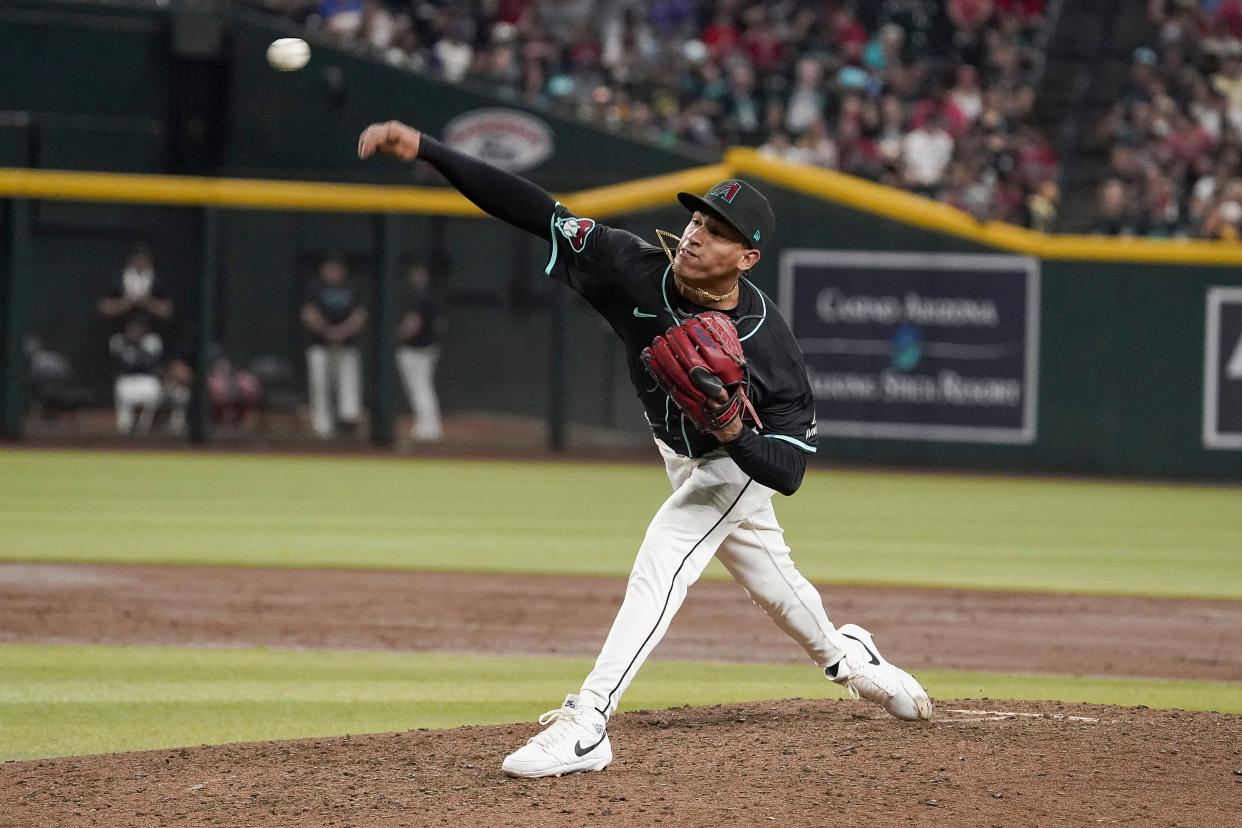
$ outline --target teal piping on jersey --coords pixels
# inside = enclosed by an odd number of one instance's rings
[[[744,277],[740,280],[757,293],[761,301],[763,312],[758,322],[752,330],[744,336],[739,337],[739,342],[743,342],[753,336],[766,320],[768,309],[763,293],[756,288],[751,282]],[[675,320],[678,315],[673,312],[668,296],[667,288],[668,284],[668,276],[671,271],[671,262],[663,273],[661,289],[666,308]]]
[[[781,434],[762,434],[761,436],[767,438],[780,440],[791,444],[809,453],[816,453],[817,448],[794,438]]]
[[[671,316],[675,321],[678,317],[672,308],[667,294],[668,277],[671,271],[672,262],[666,268],[662,277],[661,289],[666,308]]]
[[[762,316],[751,332],[739,338],[739,342],[743,342],[753,336],[766,320],[768,310],[765,297],[762,292],[755,288],[753,284],[743,277],[741,280],[748,286],[757,293],[761,301],[763,308]]]
[[[550,219],[550,233],[549,237],[551,245],[551,250],[548,262],[544,270],[545,274],[550,276],[558,258],[559,248],[556,237],[556,224],[557,216],[554,209]],[[561,206],[559,200],[554,206]]]
[[[694,458],[685,428],[686,417],[679,409],[679,416],[682,435],[686,450],[686,457]],[[672,431],[669,421],[670,407],[672,402],[671,397],[666,397],[665,404],[665,427],[668,432]]]

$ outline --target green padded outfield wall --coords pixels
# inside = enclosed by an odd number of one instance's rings
[[[1204,430],[1207,295],[1211,288],[1242,288],[1242,273],[1230,267],[1062,261],[1040,262],[1038,409],[1033,442],[1020,445],[822,437],[817,462],[1242,480],[1242,447],[1206,448]],[[11,0],[0,7],[0,164],[148,172],[174,172],[178,156],[169,137],[186,118],[172,82],[200,89],[205,76],[188,73],[171,51],[172,17],[152,6],[130,10]],[[382,117],[403,116],[437,131],[461,110],[504,104],[320,47],[304,72],[279,76],[261,63],[262,48],[278,32],[243,12],[231,13],[222,66],[231,86],[222,101],[205,99],[202,106],[224,105],[229,116],[216,148],[222,173],[411,182],[410,169],[396,164],[359,165],[352,156],[358,126]],[[440,256],[452,302],[441,375],[446,408],[503,409],[544,416],[551,394],[552,290],[540,274],[544,244],[486,220],[412,218],[403,220],[403,254]],[[33,315],[26,326],[85,366],[100,366],[103,344],[92,307],[131,244],[148,240],[185,318],[194,317],[193,214],[184,208],[86,206],[50,203],[33,205],[32,284],[23,286]],[[295,309],[307,263],[328,250],[343,251],[365,269],[373,258],[371,226],[367,218],[223,210],[218,335],[240,360],[275,351],[301,363]],[[781,249],[996,253],[980,244],[769,186],[778,219],[778,239],[754,278],[776,297],[778,268]],[[565,322],[580,345],[570,354],[569,421],[642,435],[642,424],[611,336],[579,301],[570,300]],[[700,160],[633,144],[597,130],[542,115],[555,129],[557,153],[531,175],[552,190],[567,191],[691,166]],[[672,208],[610,220],[654,241],[654,227],[679,230],[684,216]],[[485,390],[473,381],[481,358],[501,361]],[[1218,390],[1226,398],[1238,382],[1226,378]],[[1230,342],[1222,342],[1218,359],[1231,360]],[[486,343],[506,341],[503,355]]]

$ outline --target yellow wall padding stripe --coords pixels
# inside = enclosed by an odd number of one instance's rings
[[[647,178],[625,183],[577,192],[566,196],[560,200],[570,209],[579,215],[600,218],[656,208],[673,206],[675,193],[684,191],[701,194],[706,192],[715,184],[732,176],[732,170],[727,165],[719,164],[689,169],[685,171]]]
[[[804,166],[769,158],[748,147],[728,150],[724,163],[579,192],[557,197],[577,214],[601,218],[671,205],[677,191],[706,192],[714,183],[733,176],[753,175],[794,191],[915,226],[1042,259],[1196,265],[1242,265],[1242,244],[1201,240],[1139,239],[1045,234],[997,221],[980,222],[956,209],[930,199],[829,170]],[[0,168],[0,196],[79,201],[346,212],[387,212],[478,218],[483,213],[457,192],[443,188],[104,173]]]
[[[371,185],[61,171],[0,168],[0,195],[21,197],[120,203],[145,203],[263,209],[313,210],[352,212],[396,212],[459,216],[482,216],[482,212],[457,192],[444,188]],[[712,165],[566,195],[559,199],[577,213],[601,218],[670,205],[673,194],[681,190],[704,193],[715,183],[731,174],[726,165]]]
[[[1135,239],[1064,235],[1042,235],[1043,241],[1032,254],[1045,259],[1103,261],[1157,264],[1206,265],[1242,266],[1242,245],[1235,242],[1185,239]]]
[[[1049,260],[1105,261],[1162,264],[1213,265],[1242,265],[1242,244],[1203,240],[1122,238],[1047,234],[996,221],[981,222],[957,209],[933,200],[826,169],[812,168],[769,158],[750,148],[732,148],[726,154],[726,161],[738,175],[755,175],[793,191],[841,204],[911,225],[968,239],[989,246]]]
[[[82,201],[210,206],[241,208],[361,212],[403,212],[458,216],[482,216],[482,212],[457,192],[441,188],[368,185],[176,176],[165,176],[0,168],[0,194],[8,196]]]
[[[977,232],[980,223],[961,211],[940,203],[905,192],[831,170],[786,162],[765,156],[753,149],[733,148],[726,153],[726,161],[738,175],[756,175],[787,189],[873,213],[879,213],[907,224],[968,237]]]

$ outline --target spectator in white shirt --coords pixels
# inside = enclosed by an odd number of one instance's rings
[[[909,133],[903,141],[903,160],[905,167],[905,178],[915,191],[932,197],[943,180],[946,169],[953,155],[954,141],[944,126],[942,117],[937,113],[928,117],[922,125]]]

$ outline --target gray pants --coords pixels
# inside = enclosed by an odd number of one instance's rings
[[[362,378],[360,353],[356,346],[348,345],[325,346],[314,345],[307,348],[308,385],[312,424],[316,435],[325,439],[332,436],[336,422],[358,424],[361,413]]]
[[[425,347],[401,346],[396,355],[400,375],[414,418],[410,436],[415,440],[432,441],[440,440],[443,436],[439,403],[434,383],[435,369],[440,353],[438,344]]]

